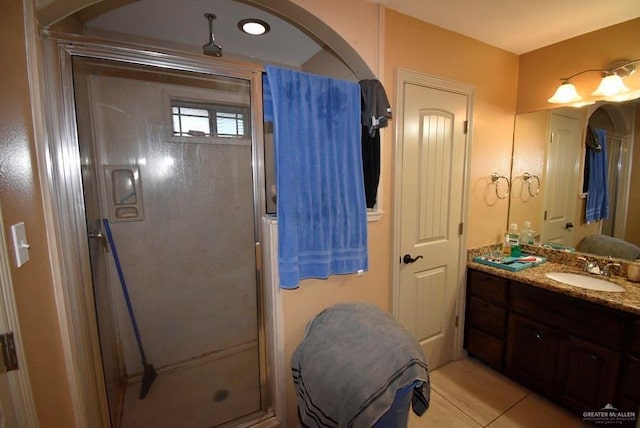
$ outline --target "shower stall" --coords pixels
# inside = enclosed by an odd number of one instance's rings
[[[86,270],[87,281],[76,289],[70,286],[69,299],[86,304],[93,312],[71,308],[95,326],[75,326],[79,333],[97,331],[96,384],[104,386],[99,394],[108,404],[107,412],[111,427],[202,427],[247,426],[268,416],[273,400],[268,378],[269,356],[266,344],[259,226],[264,207],[263,149],[256,118],[260,72],[228,69],[215,72],[202,72],[201,60],[172,61],[171,66],[154,60],[138,61],[128,52],[115,55],[62,55],[62,93],[72,100],[61,108],[74,122],[71,141],[60,138],[53,145],[55,166],[65,189],[60,198],[71,218],[61,220],[61,229],[72,232],[77,224],[80,270]],[[158,373],[144,399],[139,398],[143,374],[142,351]],[[122,271],[120,278],[104,229],[104,221],[109,223]],[[125,296],[129,298],[140,335],[136,338]]]

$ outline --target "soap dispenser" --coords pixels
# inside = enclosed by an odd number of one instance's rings
[[[518,226],[516,223],[512,223],[510,226],[509,232],[507,236],[511,246],[511,257],[520,257],[521,255],[520,240],[520,236],[518,230]]]
[[[501,249],[504,258],[505,257],[510,257],[511,255],[511,243],[509,239],[509,235],[505,234]]]

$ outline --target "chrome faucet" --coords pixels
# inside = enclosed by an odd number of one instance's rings
[[[609,277],[610,275],[610,267],[619,267],[620,265],[619,263],[611,262],[609,263],[608,263],[603,267],[601,275],[604,276]]]
[[[579,260],[583,260],[585,263],[584,268],[583,266],[583,271],[587,272],[591,274],[599,275],[603,273],[602,272],[597,262],[593,261],[591,261],[583,257],[578,257]]]
[[[585,264],[582,270],[591,274],[604,276],[609,277],[611,276],[610,271],[610,267],[619,267],[621,264],[614,262],[609,262],[605,264],[603,268],[601,268],[596,261],[591,261],[586,258],[582,257],[578,257],[579,260],[584,260]]]

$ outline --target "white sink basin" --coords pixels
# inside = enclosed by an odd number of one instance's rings
[[[614,292],[623,292],[624,288],[612,282],[599,278],[591,276],[579,274],[562,272],[553,272],[545,274],[549,278],[561,282],[565,284],[591,290]]]

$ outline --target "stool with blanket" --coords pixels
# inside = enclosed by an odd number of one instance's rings
[[[409,400],[414,413],[420,416],[429,408],[430,389],[427,363],[423,350],[414,337],[388,314],[374,305],[365,303],[340,303],[321,312],[308,325],[302,341],[292,355],[292,373],[297,396],[298,411],[302,424],[307,427],[402,428],[407,427]]]

